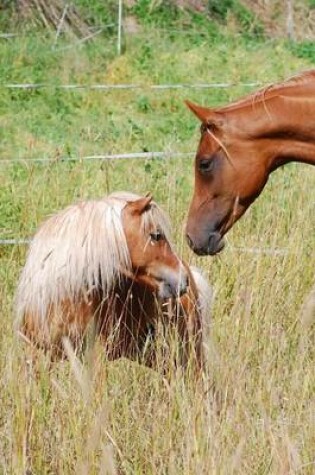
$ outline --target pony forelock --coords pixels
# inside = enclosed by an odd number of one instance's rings
[[[163,232],[166,238],[170,243],[171,239],[171,225],[168,217],[164,211],[152,200],[147,210],[142,214],[141,227],[140,231],[145,235],[151,230],[155,228]],[[116,192],[109,195],[108,199],[111,200],[124,201],[124,206],[129,202],[133,202],[143,197],[136,194],[127,192]]]

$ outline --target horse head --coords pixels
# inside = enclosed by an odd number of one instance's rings
[[[184,294],[187,290],[188,284],[188,275],[186,270],[178,257],[174,252],[168,238],[169,232],[167,218],[150,196],[146,196],[127,203],[122,212],[122,221],[130,256],[132,268],[132,279],[137,282],[146,286],[153,291],[157,292],[158,297],[163,299]]]
[[[221,251],[224,246],[223,236],[244,213],[249,206],[260,193],[266,183],[268,176],[265,160],[255,161],[258,151],[255,143],[249,140],[236,121],[223,110],[201,107],[187,101],[188,106],[201,122],[201,136],[195,159],[195,186],[193,198],[190,206],[186,231],[187,240],[194,252],[200,255],[213,255]]]

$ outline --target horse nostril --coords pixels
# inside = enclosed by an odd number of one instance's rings
[[[221,236],[218,232],[212,232],[209,234],[208,241],[208,246],[206,252],[206,254],[210,255],[214,255],[221,251],[224,247],[224,241]]]
[[[208,245],[211,249],[211,247],[215,239],[215,233],[209,233],[208,240]]]
[[[191,249],[195,248],[194,247],[193,242],[190,237],[188,233],[186,233],[186,239],[188,244]]]

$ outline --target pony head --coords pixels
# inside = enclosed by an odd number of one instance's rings
[[[141,197],[131,193],[119,192],[98,200],[90,200],[71,205],[47,219],[40,227],[31,242],[26,263],[21,275],[16,295],[17,327],[23,321],[26,314],[36,315],[40,322],[45,322],[52,308],[59,308],[63,301],[76,304],[81,299],[92,299],[94,294],[100,295],[106,300],[125,277],[145,286],[162,298],[181,295],[186,292],[188,284],[187,272],[169,242],[169,226],[167,218],[160,208],[153,202],[151,197]]]
[[[184,294],[187,290],[188,284],[188,276],[187,271],[174,251],[169,240],[170,232],[170,228],[168,220],[166,216],[153,200],[151,196],[139,197],[135,195],[128,195],[126,204],[122,210],[122,223],[129,252],[131,265],[131,276],[134,281],[146,286],[152,291],[157,292],[158,297],[163,299]]]

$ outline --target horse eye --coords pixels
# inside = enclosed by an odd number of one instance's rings
[[[215,162],[211,159],[203,159],[202,161],[201,159],[198,165],[199,171],[204,174],[210,173],[213,168],[213,162]]]
[[[157,242],[161,240],[164,236],[163,235],[160,231],[158,231],[150,233],[150,236],[153,241]]]
[[[202,123],[200,127],[200,131],[202,135],[206,132],[210,130],[211,130],[212,126],[212,124],[208,123]]]

